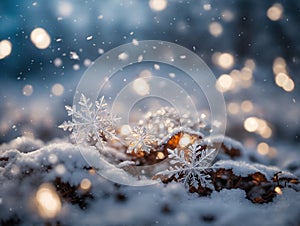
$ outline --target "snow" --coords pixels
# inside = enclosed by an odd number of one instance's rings
[[[56,140],[45,145],[38,140],[22,137],[0,146],[0,200],[0,223],[10,220],[20,221],[20,225],[41,225],[46,222],[59,222],[65,225],[150,225],[154,224],[165,225],[238,225],[280,225],[298,225],[300,221],[300,193],[288,188],[282,188],[282,195],[277,195],[272,202],[265,204],[254,204],[245,197],[245,192],[239,189],[215,191],[209,197],[198,197],[198,195],[189,193],[181,183],[172,182],[166,185],[160,183],[147,186],[129,186],[119,185],[103,178],[91,170],[89,166],[80,153],[85,152],[93,158],[97,157],[96,152],[85,147],[80,148],[63,140]],[[76,201],[72,204],[71,200],[63,196],[62,188],[57,185],[56,189],[62,202],[62,210],[52,219],[45,219],[40,216],[34,203],[36,192],[40,185],[46,183],[58,183],[57,178],[75,188],[80,185],[81,181],[86,178],[91,181],[92,187],[88,192],[78,190],[72,195],[79,197],[82,208]],[[271,167],[263,165],[229,160],[224,160],[216,163],[214,167],[230,168],[237,174],[243,176],[258,171],[270,178],[273,173],[281,171],[282,177],[295,177],[295,176],[276,167]],[[122,168],[113,170],[109,164],[101,162],[103,169],[109,170],[112,175],[122,175]],[[66,169],[63,173],[59,173],[56,169],[62,166]],[[36,147],[28,152],[25,147]]]
[[[289,172],[285,171],[282,170],[277,167],[273,166],[266,166],[261,164],[253,163],[251,164],[246,162],[240,161],[226,160],[222,160],[217,162],[214,164],[214,167],[228,169],[232,169],[234,174],[240,176],[244,177],[254,173],[256,172],[260,172],[269,180],[271,180],[276,173],[280,173],[278,175],[278,179],[283,178],[297,178],[295,175]]]

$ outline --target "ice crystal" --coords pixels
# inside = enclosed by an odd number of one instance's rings
[[[106,140],[114,137],[115,133],[113,124],[117,119],[110,114],[107,109],[107,105],[103,96],[97,101],[93,104],[84,94],[81,94],[79,103],[80,107],[78,110],[75,105],[73,107],[65,106],[68,113],[68,116],[72,116],[72,121],[65,122],[58,127],[64,130],[72,131],[72,134],[75,138],[77,143],[94,143],[98,147],[102,148]]]
[[[151,153],[149,152],[153,149],[153,145],[156,143],[156,139],[155,138],[149,130],[145,127],[141,126],[137,126],[132,129],[130,136],[125,139],[129,142],[128,150],[127,148],[127,153],[133,153],[131,152],[137,153],[143,151],[141,152]]]
[[[197,127],[199,123],[196,119],[192,119],[192,117],[189,112],[184,113],[186,114],[179,115],[179,114],[175,108],[169,107],[163,107],[154,112],[148,112],[145,117],[146,118],[142,121],[141,121],[144,125],[145,123],[150,130],[159,138],[163,138],[164,137],[170,133],[175,129],[179,127],[183,127],[197,129]]]
[[[168,151],[171,165],[168,170],[158,173],[160,175],[167,176],[168,178],[175,177],[178,181],[183,183],[187,187],[190,185],[198,189],[199,186],[213,189],[210,176],[206,172],[210,167],[213,160],[216,154],[216,149],[206,149],[199,144],[191,144],[186,151],[182,150],[174,149],[175,150],[168,149]]]

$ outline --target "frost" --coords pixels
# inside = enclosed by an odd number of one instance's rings
[[[170,163],[171,165],[169,169],[162,172],[158,173],[158,175],[165,175],[169,178],[174,176],[179,182],[183,182],[186,187],[190,185],[198,189],[199,186],[208,188],[213,189],[210,176],[205,173],[206,170],[210,168],[212,162],[216,154],[216,149],[203,149],[201,145],[197,144],[193,144],[188,148],[187,152],[181,150],[175,149],[174,150],[168,149],[168,153],[169,153],[168,157],[171,159]]]
[[[88,97],[82,94],[79,102],[80,108],[78,111],[75,106],[71,107],[66,105],[66,109],[68,113],[68,116],[72,116],[72,121],[67,121],[58,127],[64,130],[72,131],[77,143],[90,143],[94,142],[97,147],[103,147],[103,145],[107,139],[112,139],[115,135],[115,131],[113,125],[117,119],[110,114],[107,109],[107,105],[103,97],[93,105]]]
[[[130,136],[125,139],[129,142],[128,150],[127,148],[127,153],[133,153],[131,152],[137,153],[141,151],[148,153],[153,149],[153,145],[154,145],[156,141],[154,136],[152,135],[148,129],[142,126],[138,126],[133,128],[131,133]]]

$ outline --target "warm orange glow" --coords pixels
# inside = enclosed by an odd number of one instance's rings
[[[275,21],[276,21],[282,18],[283,10],[283,8],[281,4],[277,3],[275,4],[273,4],[267,11],[267,15],[270,20]]]
[[[163,152],[158,152],[156,158],[162,160],[160,159],[164,159],[165,155],[164,156]]]
[[[52,218],[56,216],[61,210],[62,205],[59,197],[55,190],[55,189],[52,184],[45,183],[40,186],[35,196],[37,208],[40,215],[41,216],[45,218]]]
[[[86,178],[84,178],[81,182],[80,184],[80,188],[83,190],[89,190],[90,189],[92,184],[90,180]]]
[[[276,186],[274,190],[277,194],[282,195],[282,191],[280,187],[277,186],[277,188]]]

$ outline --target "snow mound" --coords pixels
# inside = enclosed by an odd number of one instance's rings
[[[281,195],[276,196],[271,203],[260,205],[251,203],[245,196],[245,191],[237,189],[213,191],[211,195],[206,197],[200,197],[196,194],[189,193],[182,184],[173,182],[166,185],[161,183],[144,187],[130,186],[123,186],[107,180],[97,174],[95,169],[91,168],[82,156],[77,146],[61,141],[57,141],[26,153],[26,145],[39,144],[39,142],[31,139],[22,138],[23,145],[19,146],[17,140],[1,145],[0,158],[0,225],[117,225],[225,225],[240,225],[242,221],[244,225],[300,225],[300,193],[288,188],[283,188]],[[38,193],[42,186],[51,185],[61,204],[60,211],[50,218],[42,215],[37,204]],[[278,168],[229,160],[218,161],[214,166],[231,169],[237,174],[246,175],[258,170],[268,177],[279,170]],[[281,175],[288,177],[295,176],[287,172],[281,171]],[[94,151],[87,148],[83,151],[96,156]]]

